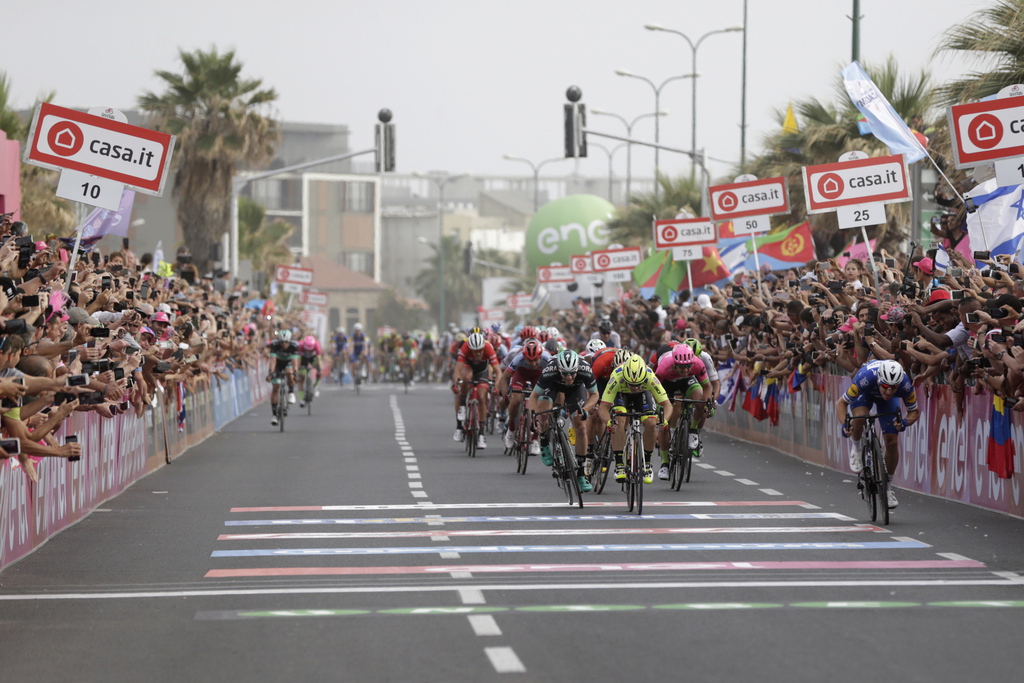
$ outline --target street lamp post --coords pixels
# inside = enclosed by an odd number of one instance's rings
[[[540,170],[544,165],[553,162],[566,160],[562,157],[547,159],[535,164],[530,160],[526,158],[506,154],[502,157],[507,160],[522,162],[527,164],[531,167],[534,179],[533,183],[534,195],[533,210],[535,214],[539,207],[539,176]]]
[[[678,80],[689,78],[693,78],[695,74],[686,74],[670,77],[658,85],[646,77],[634,74],[626,70],[619,69],[614,72],[618,75],[638,79],[648,83],[653,89],[655,96],[655,112],[660,112],[660,98],[661,90],[669,83]],[[655,196],[659,195],[659,184],[658,180],[659,170],[659,148],[655,146]],[[655,143],[660,144],[660,117],[655,116]]]
[[[644,28],[653,31],[660,31],[674,34],[683,38],[691,49],[692,60],[691,69],[692,86],[691,91],[692,111],[691,134],[691,149],[697,151],[696,134],[696,80],[699,75],[696,68],[697,51],[702,42],[709,36],[722,33],[740,32],[745,30],[740,26],[711,31],[701,36],[695,43],[685,34],[680,31],[666,28],[656,24],[648,23]],[[695,176],[696,162],[691,158],[691,181]]]
[[[454,181],[469,176],[465,173],[453,175],[439,170],[429,173],[414,172],[413,176],[429,180],[435,184],[439,192],[438,205],[438,226],[439,230],[438,257],[439,303],[439,322],[438,335],[443,334],[446,320],[445,315],[445,303],[444,234],[444,217],[445,213],[444,194],[446,185]]]
[[[598,148],[605,152],[608,158],[608,201],[614,204],[613,195],[613,154],[624,146],[628,146],[628,143],[621,143],[610,149],[598,143],[588,142],[588,145]]]
[[[660,111],[639,115],[631,121],[629,121],[620,115],[600,109],[591,109],[590,114],[609,116],[616,118],[623,123],[627,131],[627,137],[632,138],[632,129],[635,124],[643,118],[665,116],[669,112]],[[628,203],[631,192],[631,153],[632,143],[625,143],[627,146],[627,163],[626,186],[625,201]]]

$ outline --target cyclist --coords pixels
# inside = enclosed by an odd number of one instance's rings
[[[414,338],[413,340],[408,332],[402,332],[397,351],[397,356],[400,368],[412,378],[415,370],[418,350],[418,344]]]
[[[465,400],[472,386],[478,386],[478,403],[479,425],[485,424],[487,415],[487,402],[488,380],[493,380],[496,376],[499,363],[494,350],[478,330],[470,334],[458,351],[455,367],[452,378],[452,387],[456,395],[456,405],[457,427],[453,435],[455,441],[460,442],[464,440],[463,422],[466,418]],[[486,449],[486,442],[481,429],[477,438],[477,449]],[[460,379],[462,382],[460,391],[459,384]]]
[[[601,340],[608,346],[617,347],[621,347],[621,338],[619,334],[613,330],[613,324],[609,317],[604,317],[599,321],[598,328],[591,336],[592,340]]]
[[[516,356],[509,361],[497,383],[497,391],[508,399],[508,428],[504,437],[504,444],[510,449],[513,444],[515,427],[522,403],[523,395],[519,393],[509,393],[508,388],[521,391],[536,384],[545,366],[553,358],[536,339],[528,339]],[[530,441],[530,453],[535,455],[540,453],[539,442]]]
[[[613,371],[601,398],[598,408],[600,419],[612,428],[612,448],[616,462],[615,481],[624,481],[626,477],[623,455],[625,440],[625,420],[611,420],[611,412],[621,413],[630,410],[641,413],[643,423],[644,483],[649,484],[653,482],[653,470],[650,462],[655,443],[657,416],[656,404],[660,404],[663,410],[662,427],[666,426],[671,417],[672,407],[664,388],[653,371],[649,369],[639,355],[633,354],[627,361]]]
[[[332,374],[337,374],[337,380],[340,385],[344,372],[345,352],[348,342],[348,338],[343,327],[339,326],[331,339],[333,351],[332,358],[332,366],[334,370]]]
[[[687,399],[709,401],[713,396],[711,383],[703,361],[694,355],[693,351],[687,343],[677,345],[669,352],[660,357],[655,373],[669,397],[679,393]],[[694,458],[700,458],[700,444],[699,433],[704,421],[705,413],[704,406],[696,406],[690,425],[689,443],[685,446],[691,449]],[[669,447],[670,437],[669,430],[663,430],[659,439],[661,455],[661,466],[658,473],[659,480],[669,479]],[[675,428],[681,411],[673,414],[669,424],[669,429]]]
[[[586,344],[584,353],[580,356],[589,362],[597,352],[607,347],[606,343],[599,339],[591,339]]]
[[[429,333],[425,333],[420,344],[420,358],[421,378],[425,381],[432,381],[435,375],[434,370],[435,361],[436,357],[435,352],[435,344],[433,339]]]
[[[593,488],[584,474],[587,438],[585,418],[598,402],[597,386],[590,365],[571,349],[563,349],[546,364],[528,400],[528,409],[535,411],[547,410],[561,393],[564,408],[572,415],[572,421],[576,434],[575,449],[576,453],[578,482],[582,492],[589,492]],[[547,427],[550,415],[544,415],[539,418],[542,461],[547,466],[553,465],[553,456],[547,435]]]
[[[358,322],[353,325],[353,333],[351,339],[351,353],[349,357],[350,370],[353,380],[353,385],[362,381],[366,372],[369,362],[367,355],[367,349],[366,338],[362,330],[362,324]]]
[[[285,378],[288,388],[288,403],[293,405],[296,401],[294,393],[295,374],[298,368],[299,349],[297,344],[292,340],[292,333],[290,329],[282,329],[277,332],[277,338],[266,345],[271,358],[275,362],[267,381],[272,383],[271,405],[272,409],[272,426],[277,426],[279,421],[276,407],[280,390],[281,378]]]
[[[603,394],[613,371],[628,360],[633,354],[627,349],[621,349],[610,347],[606,347],[597,351],[589,361],[596,381],[599,395]],[[592,437],[588,442],[587,464],[588,472],[593,460],[593,449],[597,438],[603,433],[604,426],[596,410],[589,421],[588,432]]]
[[[846,419],[850,407],[854,418],[867,416],[873,405],[878,413],[901,412],[900,399],[907,408],[907,414],[905,418],[899,416],[881,421],[885,453],[886,471],[891,474],[896,471],[899,461],[898,434],[917,421],[920,417],[913,380],[898,362],[891,360],[875,360],[867,363],[854,375],[851,386],[836,403],[837,418],[843,425],[843,435],[852,439],[852,446],[849,456],[849,464],[852,471],[857,474],[863,470],[861,447],[865,420],[853,419],[847,432]],[[888,507],[893,510],[899,505],[891,486],[888,490]]]
[[[299,370],[300,374],[303,370],[307,372],[316,371],[313,389],[313,397],[319,396],[318,386],[321,374],[320,357],[322,354],[322,349],[318,340],[313,335],[306,335],[299,343],[298,348],[300,364]],[[299,402],[299,408],[305,407],[305,396],[303,396],[303,400]]]
[[[527,325],[522,327],[519,331],[518,337],[513,340],[510,349],[521,346],[530,338],[537,339],[537,328]]]
[[[721,384],[715,363],[709,353],[705,351],[700,341],[694,338],[687,338],[683,342],[690,347],[694,355],[703,362],[710,382],[712,395],[716,400],[720,394]],[[706,416],[711,418],[711,415]]]

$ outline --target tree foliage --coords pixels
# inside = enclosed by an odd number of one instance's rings
[[[246,197],[240,197],[239,206],[239,253],[241,257],[251,259],[254,271],[264,272],[267,276],[268,280],[272,278],[277,265],[286,265],[292,261],[292,256],[287,246],[287,240],[294,230],[293,226],[281,220],[266,221],[266,209],[256,202]]]
[[[935,94],[939,105],[950,105],[969,102],[995,94],[1005,86],[1024,83],[1024,0],[1000,0],[991,6],[974,13],[965,22],[956,24],[947,31],[937,50],[937,54],[947,53],[960,54],[969,53],[979,65],[979,69],[967,74],[962,78],[950,81],[937,88]]]

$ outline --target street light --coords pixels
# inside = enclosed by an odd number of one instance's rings
[[[612,187],[613,189],[613,154],[628,143],[621,143],[610,150],[608,148],[601,144],[588,141],[588,145],[598,148],[605,152],[608,158],[608,198],[609,202],[614,204]]]
[[[627,131],[627,137],[632,139],[632,128],[638,121],[644,118],[664,116],[669,113],[665,111],[657,111],[640,115],[630,121],[618,114],[600,109],[591,109],[590,114],[609,116],[616,118],[623,123]],[[627,203],[631,194],[631,153],[632,143],[626,143],[627,147],[627,165],[626,194],[625,199]]]
[[[462,173],[453,175],[442,171],[434,171],[429,173],[416,172],[412,173],[416,177],[429,180],[437,186],[439,195],[438,202],[438,225],[439,229],[438,258],[439,302],[439,321],[438,335],[444,334],[446,320],[445,315],[444,248],[444,192],[446,185],[461,178],[468,177],[469,173]]]
[[[643,76],[637,75],[623,69],[619,69],[614,72],[620,76],[638,79],[648,83],[653,89],[655,96],[655,112],[661,111],[660,106],[660,98],[661,90],[670,82],[687,78],[693,78],[696,74],[687,74],[670,77],[664,81],[659,85],[655,85],[653,81]],[[659,169],[659,148],[655,146],[655,198],[659,193],[659,185],[658,181]],[[660,144],[660,117],[655,116],[655,145]]]
[[[711,31],[701,36],[695,43],[685,34],[680,31],[663,27],[657,24],[649,23],[643,27],[651,31],[660,31],[674,34],[683,38],[691,48],[692,60],[691,68],[692,86],[691,98],[692,104],[691,148],[695,153],[697,149],[696,136],[696,80],[699,74],[696,69],[697,50],[702,42],[709,36],[722,33],[743,32],[745,27],[737,26]],[[695,161],[691,157],[691,182],[695,175]]]
[[[507,160],[522,162],[528,164],[532,170],[534,178],[534,198],[533,209],[535,214],[539,207],[539,173],[541,168],[548,163],[566,160],[562,157],[547,159],[535,164],[531,160],[521,157],[515,156],[508,154],[504,154],[503,158]]]

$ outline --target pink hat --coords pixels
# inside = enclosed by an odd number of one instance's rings
[[[839,327],[839,331],[846,332],[851,332],[853,328],[853,324],[857,322],[857,318],[851,315],[844,324]]]
[[[47,249],[48,247],[45,241],[37,241],[34,246],[36,251],[43,251]]]
[[[934,261],[930,258],[925,258],[913,263],[914,266],[919,268],[926,274],[931,276],[934,272]]]
[[[170,323],[168,314],[162,311],[158,311],[152,316],[151,321],[155,323],[157,322]]]

